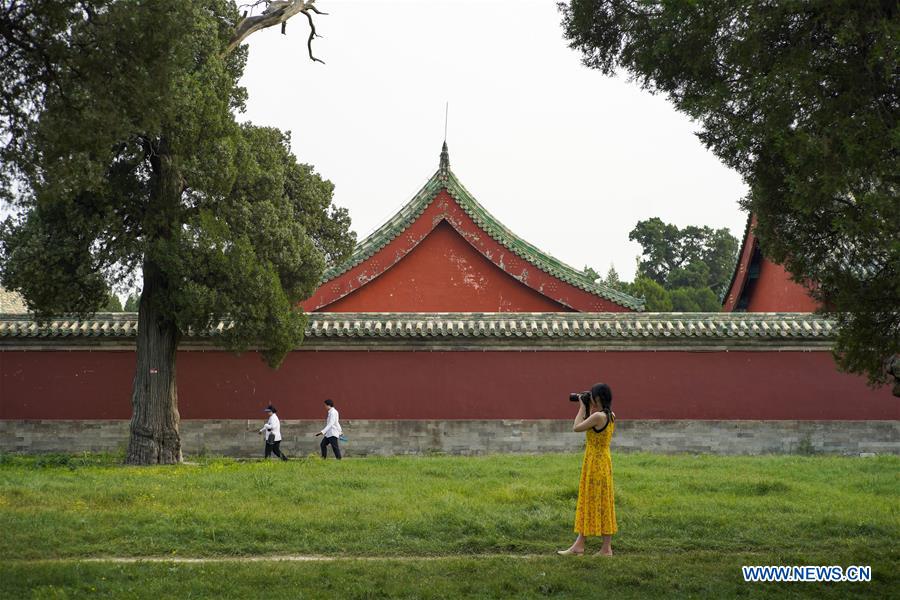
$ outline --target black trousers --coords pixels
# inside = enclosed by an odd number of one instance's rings
[[[327,449],[328,445],[331,445],[335,456],[339,461],[342,457],[338,441],[338,437],[334,436],[330,437],[324,437],[320,445],[322,458],[327,458]]]
[[[280,445],[281,441],[277,441],[270,443],[266,441],[265,448],[265,458],[269,458],[273,454],[278,457],[282,460],[288,460],[286,456],[281,453],[280,449]]]

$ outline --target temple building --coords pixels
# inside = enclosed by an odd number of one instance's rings
[[[761,257],[749,224],[724,313],[644,313],[643,301],[600,284],[515,235],[470,194],[452,172],[445,143],[436,172],[398,213],[357,246],[350,259],[326,272],[317,291],[301,305],[310,315],[304,343],[286,356],[280,369],[271,371],[254,351],[235,356],[216,343],[228,323],[184,336],[177,357],[179,411],[184,452],[258,456],[260,440],[254,432],[265,404],[278,405],[288,454],[313,452],[326,398],[332,398],[342,414],[349,455],[442,452],[456,453],[576,451],[584,436],[570,432],[576,407],[567,398],[601,380],[611,385],[618,425],[613,443],[617,450],[735,453],[793,452],[802,449],[835,452],[900,452],[900,407],[888,388],[870,389],[863,378],[837,371],[831,353],[835,333],[833,323],[811,312],[774,266]],[[0,452],[115,450],[127,442],[137,314],[105,313],[86,320],[61,318],[40,326],[28,315],[0,314]]]
[[[760,247],[754,231],[757,219],[752,214],[748,218],[735,270],[723,303],[723,312],[813,312],[819,307],[806,288],[792,280],[790,273],[780,265],[766,258]]]
[[[450,169],[448,148],[445,142],[440,157],[440,167],[419,192],[391,219],[359,244],[348,261],[326,272],[320,287],[302,306],[307,312],[626,312],[642,310],[643,301],[593,281],[583,273],[550,256],[517,236],[490,214],[462,185]]]

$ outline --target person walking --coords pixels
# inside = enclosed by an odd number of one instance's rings
[[[278,457],[283,461],[288,461],[287,457],[280,451],[280,445],[282,438],[280,424],[276,408],[270,404],[263,410],[269,415],[266,423],[258,432],[265,434],[265,451],[264,458],[268,459],[273,454]]]
[[[328,407],[325,427],[319,432],[315,434],[316,438],[320,435],[324,437],[320,444],[321,454],[323,459],[327,458],[327,446],[331,445],[334,455],[340,461],[342,457],[339,445],[339,438],[342,434],[342,429],[339,422],[339,414],[331,399],[327,399],[323,402]]]
[[[557,551],[561,556],[584,555],[586,536],[602,536],[602,546],[597,555],[612,556],[611,537],[617,532],[610,448],[610,443],[615,427],[615,416],[611,410],[612,394],[608,384],[598,383],[592,387],[590,402],[579,402],[580,407],[573,426],[575,432],[586,431],[586,445],[584,453],[575,518],[574,530],[578,535],[573,544],[566,550]]]

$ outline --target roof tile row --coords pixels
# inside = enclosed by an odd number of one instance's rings
[[[557,338],[694,338],[717,339],[750,338],[784,339],[789,338],[832,338],[836,332],[833,322],[810,313],[471,313],[311,313],[305,335],[312,338],[501,338],[524,337]],[[97,314],[93,319],[62,318],[40,325],[26,316],[0,315],[0,340],[52,338],[134,338],[137,333],[137,315],[133,313]],[[187,337],[197,339],[218,337],[233,324],[229,321],[221,321],[203,332],[188,332]]]

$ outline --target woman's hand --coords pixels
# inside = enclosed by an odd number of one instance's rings
[[[573,428],[574,431],[579,431],[576,429],[578,426],[585,418],[585,404],[579,400],[579,409],[574,421]]]

